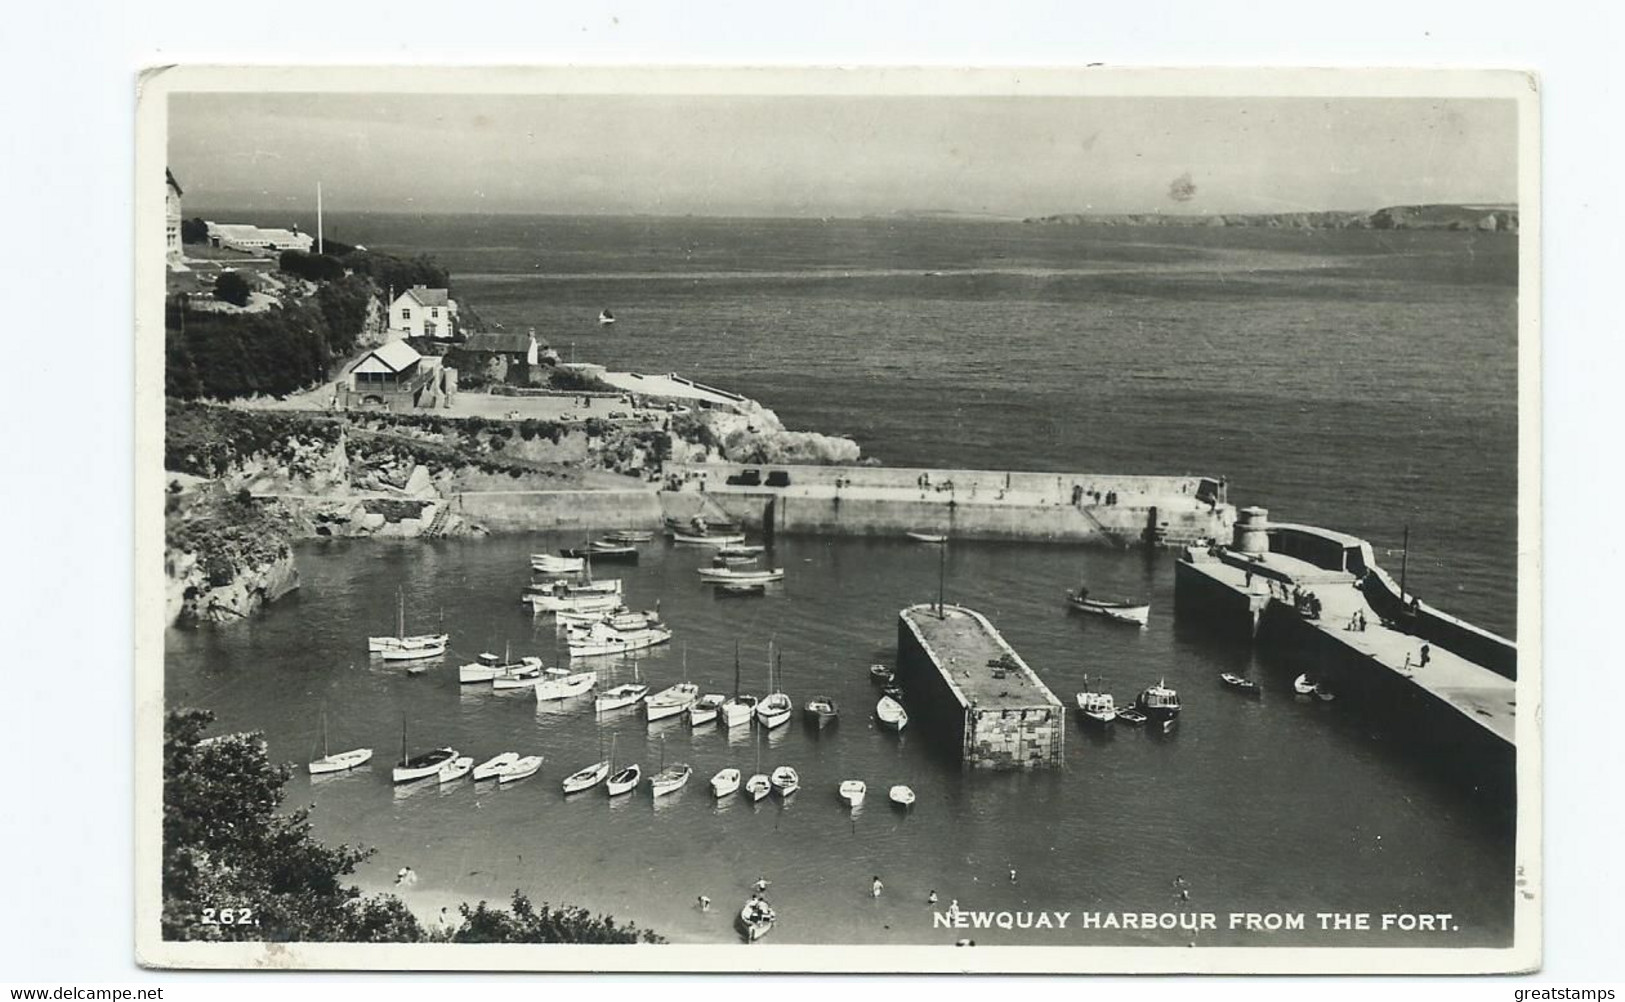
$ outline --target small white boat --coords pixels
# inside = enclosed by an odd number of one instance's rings
[[[1088,676],[1084,675],[1084,690],[1077,693],[1076,700],[1079,711],[1085,721],[1100,724],[1110,723],[1116,719],[1118,713],[1113,696],[1109,693],[1094,691],[1090,688]]]
[[[770,778],[773,791],[782,799],[787,798],[799,790],[799,775],[793,767],[785,766],[780,766],[773,771]]]
[[[607,759],[589,766],[565,778],[562,783],[563,793],[568,794],[579,792],[593,787],[604,781],[610,774],[611,763]]]
[[[468,756],[459,756],[443,764],[437,773],[439,782],[443,784],[456,781],[466,776],[472,771],[474,764],[473,758]]]
[[[533,571],[545,574],[565,574],[580,573],[585,569],[586,563],[585,559],[580,557],[566,557],[554,554],[536,553],[530,556],[531,567]]]
[[[644,703],[647,721],[653,722],[683,713],[693,705],[698,696],[698,685],[685,682],[672,685],[645,698]]]
[[[598,675],[596,671],[587,671],[538,680],[535,686],[536,697],[539,702],[564,699],[584,694],[595,687]]]
[[[729,729],[750,723],[758,703],[756,697],[745,694],[736,694],[725,702],[719,710],[718,718],[722,726]]]
[[[804,708],[806,718],[821,728],[835,721],[839,715],[837,705],[833,698],[826,696],[818,696],[808,702]]]
[[[764,570],[741,570],[731,567],[714,567],[698,568],[698,574],[702,581],[709,583],[767,584],[782,581],[785,573],[783,568]]]
[[[477,782],[487,779],[496,777],[499,773],[519,760],[520,756],[514,752],[504,752],[480,764],[473,769],[473,779]]]
[[[447,634],[426,634],[406,637],[394,636],[369,636],[368,641],[368,653],[380,654],[388,650],[400,649],[405,646],[421,646],[450,640]]]
[[[758,773],[752,775],[745,784],[745,790],[753,802],[759,801],[768,795],[772,788],[770,779],[767,775]]]
[[[569,581],[561,579],[551,579],[541,582],[532,582],[525,587],[526,596],[539,595],[548,595],[623,594],[624,588],[621,578],[605,578],[588,581]]]
[[[700,726],[714,722],[727,698],[720,694],[703,694],[688,709],[689,722],[691,726]]]
[[[637,630],[623,631],[610,627],[596,626],[586,635],[574,634],[569,637],[569,651],[572,658],[625,654],[671,641],[672,633],[671,629],[661,626],[652,626]]]
[[[869,668],[869,675],[871,680],[883,683],[892,683],[895,679],[895,670],[889,666],[882,664],[872,664]]]
[[[460,684],[470,684],[494,681],[502,677],[518,678],[533,677],[541,673],[544,664],[538,656],[523,657],[517,661],[508,656],[498,658],[495,654],[487,652],[479,655],[476,661],[459,666],[458,675]]]
[[[721,533],[715,534],[698,534],[673,530],[671,536],[673,542],[678,544],[720,547],[742,545],[746,537],[742,534]]]
[[[905,533],[911,539],[922,543],[935,544],[947,543],[948,538],[947,534],[935,533],[923,530],[910,530]]]
[[[538,658],[534,664],[528,664],[506,672],[492,679],[493,690],[509,690],[534,687],[542,680],[543,671],[541,663]]]
[[[634,683],[627,683],[601,692],[595,699],[595,712],[601,713],[619,709],[639,703],[649,693],[649,685]]]
[[[857,807],[861,805],[866,795],[866,784],[860,780],[847,780],[839,783],[838,794],[850,807]]]
[[[605,534],[605,539],[624,544],[634,544],[648,542],[653,539],[653,532],[641,530],[619,530]]]
[[[1335,700],[1336,696],[1335,692],[1323,684],[1316,684],[1314,687],[1314,694],[1320,700],[1329,702]]]
[[[773,910],[764,900],[753,898],[742,907],[737,920],[742,935],[747,943],[755,942],[771,932],[776,916]]]
[[[369,748],[361,748],[334,754],[329,752],[328,743],[327,718],[324,710],[322,717],[323,756],[309,763],[307,768],[310,774],[317,775],[349,770],[370,761],[374,752]]]
[[[1306,673],[1298,675],[1293,684],[1294,691],[1300,695],[1309,695],[1314,693],[1316,687]]]
[[[399,646],[385,649],[378,655],[385,661],[404,661],[425,659],[444,655],[448,645],[448,636],[442,634],[424,638],[412,638],[403,640]]]
[[[606,611],[592,610],[561,610],[556,613],[556,624],[564,631],[574,630],[583,631],[600,624],[623,630],[644,628],[661,622],[657,609],[640,612],[630,611],[624,605]]]
[[[883,696],[878,702],[876,708],[876,716],[883,727],[896,731],[901,731],[906,727],[908,720],[908,715],[902,704],[888,696]]]
[[[1227,686],[1250,695],[1257,695],[1260,691],[1259,687],[1255,681],[1227,672],[1220,675],[1221,682]]]
[[[607,779],[606,788],[609,796],[614,797],[629,793],[635,790],[641,778],[641,769],[634,763],[622,769]]]
[[[741,785],[741,775],[740,770],[733,768],[725,768],[716,773],[710,780],[710,786],[714,797],[721,798],[735,793]]]
[[[539,755],[531,755],[518,759],[497,773],[498,785],[520,780],[533,775],[539,770],[543,762],[543,757]]]
[[[603,309],[598,316],[598,323],[605,326],[612,325],[616,322],[616,319],[608,309]]]
[[[661,770],[650,779],[653,796],[658,797],[672,793],[686,785],[693,772],[692,767],[687,764],[679,763]]]
[[[1082,612],[1099,615],[1114,621],[1132,623],[1144,628],[1148,623],[1150,604],[1131,600],[1098,600],[1088,598],[1088,589],[1081,588],[1076,591],[1069,591],[1067,595],[1070,606]]]
[[[891,787],[889,791],[889,798],[892,803],[905,808],[912,807],[916,799],[915,793],[909,786],[899,784]]]
[[[559,594],[529,594],[526,598],[535,613],[558,612],[580,612],[604,615],[622,606],[621,595],[610,593],[582,592]]]
[[[719,550],[718,556],[724,559],[734,558],[747,560],[757,558],[765,552],[765,546],[755,545],[729,544]]]
[[[774,692],[757,703],[755,709],[757,720],[765,728],[771,730],[788,722],[793,714],[793,705],[789,696],[781,692]]]

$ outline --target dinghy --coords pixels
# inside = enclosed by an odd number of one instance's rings
[[[783,581],[785,571],[781,568],[764,570],[741,570],[730,567],[707,567],[698,569],[698,574],[703,582],[718,584],[765,584]]]
[[[947,543],[948,535],[922,530],[909,530],[905,532],[909,539],[928,544],[940,544]]]
[[[773,771],[770,778],[773,791],[782,799],[787,798],[799,790],[799,775],[793,767],[785,766],[780,766]]]
[[[716,584],[716,596],[730,598],[760,596],[766,596],[768,583],[764,582],[722,582]]]
[[[519,759],[500,771],[497,775],[499,785],[517,781],[533,775],[541,768],[543,757],[539,755],[530,755]]]
[[[648,542],[653,539],[653,532],[641,530],[618,530],[605,535],[605,540],[623,544],[632,544]]]
[[[739,770],[734,768],[724,768],[715,774],[710,781],[710,786],[714,797],[719,799],[732,794],[738,790],[741,784],[741,774]]]
[[[1295,692],[1300,695],[1310,695],[1314,693],[1316,687],[1306,673],[1298,675],[1292,684]]]
[[[580,557],[566,557],[558,555],[543,553],[531,554],[531,567],[533,571],[545,574],[567,574],[580,573],[585,569],[586,563],[585,559]]]
[[[769,684],[770,694],[757,703],[755,711],[758,722],[766,729],[771,730],[788,722],[793,712],[793,704],[789,696],[781,691],[775,691],[772,646],[770,641],[769,650]],[[782,685],[782,655],[779,664],[780,682]]]
[[[1330,702],[1336,698],[1336,694],[1328,687],[1323,684],[1316,684],[1314,687],[1314,693],[1317,698],[1323,701]]]
[[[1221,682],[1226,686],[1250,695],[1255,695],[1259,693],[1259,686],[1251,680],[1228,672],[1220,675]]]
[[[514,752],[504,752],[478,765],[473,771],[473,778],[475,782],[496,777],[499,773],[519,760],[520,756]]]
[[[886,728],[895,731],[901,731],[906,727],[908,720],[907,712],[900,703],[888,696],[883,696],[878,702],[876,708],[876,715],[881,725]]]
[[[874,664],[869,667],[869,676],[872,681],[884,683],[889,683],[893,681],[895,677],[895,672],[891,667],[881,664]]]
[[[680,763],[660,770],[650,781],[654,797],[665,796],[684,787],[694,771],[691,765]]]
[[[459,756],[443,764],[437,773],[438,781],[442,784],[458,780],[466,776],[472,771],[474,764],[472,757],[466,756]]]
[[[894,804],[906,808],[912,807],[916,799],[915,793],[909,786],[900,784],[891,787],[889,791],[889,799]]]
[[[720,694],[704,694],[688,708],[688,716],[690,725],[696,727],[711,723],[717,719],[726,698]]]
[[[698,686],[693,683],[684,682],[675,684],[646,697],[644,704],[647,722],[653,722],[684,713],[693,705],[698,696]]]
[[[589,766],[565,778],[562,783],[563,793],[568,794],[582,791],[597,785],[605,780],[610,772],[610,762],[606,760]]]
[[[613,325],[616,321],[614,315],[606,308],[599,313],[598,320],[599,324],[605,326]]]
[[[641,771],[637,765],[633,764],[617,772],[607,780],[606,786],[609,797],[614,797],[633,792],[639,783],[641,776]]]
[[[1144,726],[1148,719],[1146,714],[1133,707],[1125,707],[1117,709],[1115,720],[1132,727]]]
[[[762,938],[770,932],[775,922],[776,916],[772,908],[763,900],[754,897],[743,906],[737,918],[737,923],[743,937],[747,943],[752,943]]]
[[[719,533],[715,534],[697,534],[673,529],[671,536],[673,542],[677,544],[719,547],[742,545],[746,537],[742,534]]]
[[[838,792],[841,799],[847,803],[849,807],[855,808],[861,805],[866,795],[866,784],[860,780],[847,780],[839,783]]]
[[[754,560],[765,552],[765,547],[760,545],[749,545],[733,544],[722,547],[718,552],[718,556],[724,559]]]
[[[759,801],[768,795],[772,788],[770,778],[764,774],[757,773],[752,775],[745,785],[745,789],[753,802]]]
[[[825,696],[818,696],[808,702],[804,710],[807,719],[821,728],[835,721],[838,715],[837,705],[832,698]]]

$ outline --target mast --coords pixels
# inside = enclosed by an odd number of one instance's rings
[[[947,543],[945,539],[939,546],[939,589],[937,607],[939,619],[944,617],[945,561]]]
[[[404,625],[404,589],[398,589],[398,637],[404,640],[405,636]]]
[[[320,254],[324,253],[323,227],[323,212],[322,191],[321,182],[317,181],[317,253]]]
[[[324,708],[322,712],[323,756],[324,760],[330,756],[328,744],[328,734],[326,713]]]
[[[782,651],[777,652],[777,667],[778,685],[781,690],[783,686],[782,677]]]
[[[1407,601],[1406,576],[1408,560],[1409,536],[1409,527],[1407,523],[1404,528],[1404,534],[1402,546],[1401,591],[1401,599],[1402,605]]]
[[[407,751],[407,744],[406,721],[405,715],[403,713],[402,724],[402,742],[401,765],[405,766],[408,760]]]
[[[740,674],[739,645],[736,638],[735,661],[735,683],[733,695],[736,702],[740,692]]]

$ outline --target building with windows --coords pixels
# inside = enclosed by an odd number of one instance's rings
[[[165,203],[166,217],[166,261],[173,268],[180,270],[184,268],[183,261],[181,226],[182,216],[182,207],[181,202],[183,191],[170,170],[166,167],[165,173],[166,181]]]
[[[442,366],[440,357],[422,355],[403,339],[387,341],[351,364],[334,404],[347,408],[373,408],[393,411],[446,406],[456,390],[456,371]]]
[[[223,224],[210,221],[206,223],[209,244],[214,247],[228,249],[265,256],[274,256],[285,250],[294,250],[309,253],[314,243],[314,238],[295,229],[263,228],[248,224]],[[177,240],[179,235],[177,219]]]
[[[538,341],[533,328],[527,333],[494,332],[473,334],[464,342],[452,348],[447,356],[448,364],[454,365],[463,375],[464,384],[472,386],[476,382],[538,385],[545,382],[547,369],[559,361],[557,354],[545,344]]]
[[[451,340],[456,331],[457,304],[449,295],[447,289],[431,289],[425,286],[416,285],[397,296],[389,308],[389,327],[392,338],[422,337]]]

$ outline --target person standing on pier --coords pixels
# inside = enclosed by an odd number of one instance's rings
[[[1430,645],[1424,643],[1420,649],[1419,666],[1426,666],[1429,664],[1431,651]]]

